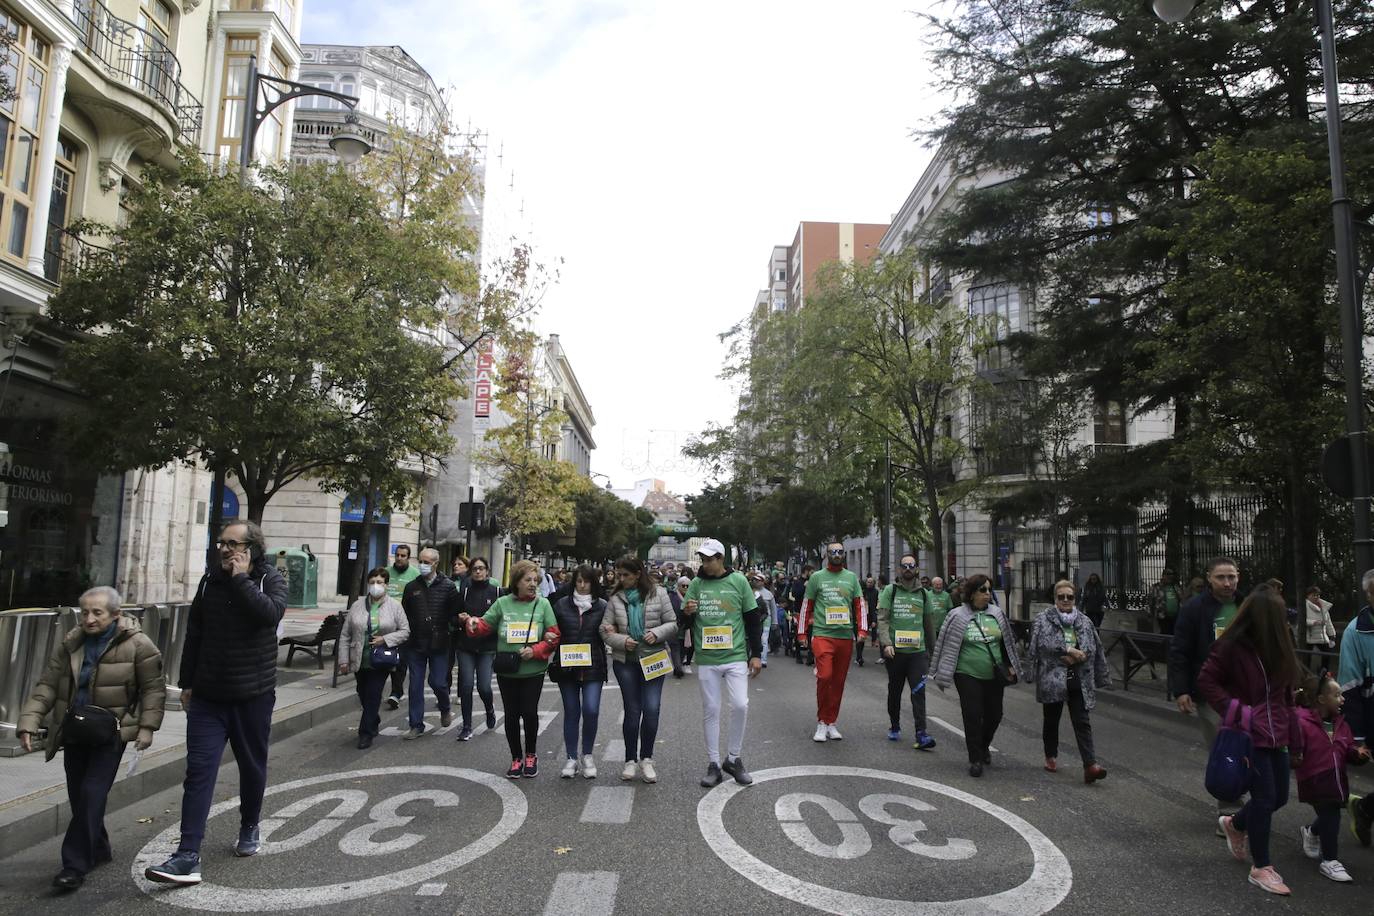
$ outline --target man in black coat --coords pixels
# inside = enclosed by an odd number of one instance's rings
[[[460,611],[459,591],[454,582],[438,571],[439,552],[430,546],[419,552],[419,576],[405,587],[401,600],[410,628],[410,635],[403,648],[411,686],[408,701],[409,731],[402,737],[408,741],[419,737],[425,732],[423,686],[428,670],[428,683],[435,696],[443,728],[452,723],[448,667],[450,630]]]
[[[163,865],[147,868],[145,875],[150,881],[183,885],[200,884],[200,853],[225,743],[232,747],[240,775],[240,832],[234,854],[248,857],[260,851],[259,820],[265,789],[270,728],[275,699],[278,628],[287,603],[287,583],[280,573],[266,560],[262,530],[254,522],[232,522],[224,527],[217,545],[219,564],[205,573],[192,603],[178,680],[187,728],[186,770],[181,811],[181,836],[178,849]]]

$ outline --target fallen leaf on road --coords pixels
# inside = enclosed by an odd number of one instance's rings
[[[1032,796],[1022,796],[1019,801],[1026,802],[1032,802],[1036,799]]]
[[[137,819],[137,823],[146,824],[153,823],[154,819],[153,817],[142,817]]]
[[[565,855],[569,852],[572,851],[572,847],[561,846],[553,848],[555,853],[560,856]]]

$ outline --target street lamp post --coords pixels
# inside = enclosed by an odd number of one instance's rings
[[[254,144],[258,130],[271,112],[286,103],[305,96],[320,96],[334,99],[347,106],[350,112],[345,121],[334,133],[329,142],[331,148],[345,165],[354,164],[372,150],[371,144],[361,130],[353,110],[359,101],[358,97],[259,73],[255,54],[249,57],[246,81],[246,95],[241,133],[239,182],[246,184],[253,160]],[[208,523],[208,550],[213,552],[215,540],[223,526],[223,506],[227,483],[227,472],[222,459],[216,459]],[[237,318],[241,290],[233,289],[227,298],[230,318]],[[272,91],[272,98],[261,98],[264,87]]]
[[[1348,193],[1341,135],[1337,64],[1331,0],[1315,0],[1317,24],[1320,37],[1329,159],[1337,282],[1339,296],[1346,405],[1346,436],[1350,454],[1354,519],[1354,547],[1357,582],[1366,570],[1374,569],[1374,539],[1371,535],[1371,504],[1369,455],[1364,405],[1362,357],[1363,347],[1363,329],[1354,232],[1353,205]],[[1191,14],[1199,0],[1153,0],[1154,11],[1162,21],[1173,23],[1181,21]]]

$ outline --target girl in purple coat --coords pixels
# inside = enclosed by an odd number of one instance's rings
[[[1319,870],[1323,876],[1338,882],[1351,882],[1351,878],[1337,856],[1341,811],[1349,797],[1349,784],[1346,774],[1347,764],[1363,764],[1371,758],[1368,748],[1357,746],[1352,731],[1341,714],[1344,697],[1337,682],[1327,672],[1318,677],[1309,678],[1297,695],[1301,704],[1298,713],[1305,749],[1304,758],[1296,773],[1299,801],[1312,805],[1316,814],[1314,824],[1300,828],[1304,853],[1310,858],[1321,860]]]
[[[1203,698],[1222,716],[1226,716],[1233,700],[1251,712],[1252,778],[1249,800],[1237,814],[1218,818],[1233,857],[1243,862],[1247,856],[1247,840],[1253,864],[1247,880],[1271,894],[1286,895],[1292,893],[1271,865],[1269,844],[1272,815],[1288,801],[1291,751],[1293,766],[1301,766],[1303,743],[1295,703],[1295,690],[1300,680],[1300,670],[1287,620],[1287,607],[1282,594],[1263,584],[1250,593],[1232,621],[1212,647],[1196,681]]]

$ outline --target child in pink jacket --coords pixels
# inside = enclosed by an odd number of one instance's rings
[[[1302,730],[1305,754],[1296,774],[1300,802],[1311,804],[1317,814],[1314,824],[1300,828],[1303,850],[1309,858],[1321,860],[1319,870],[1322,875],[1336,882],[1351,882],[1352,878],[1337,858],[1341,811],[1350,795],[1346,769],[1348,763],[1360,765],[1371,759],[1368,748],[1357,746],[1351,730],[1341,714],[1344,697],[1337,682],[1326,673],[1309,679],[1297,694],[1299,723]]]

